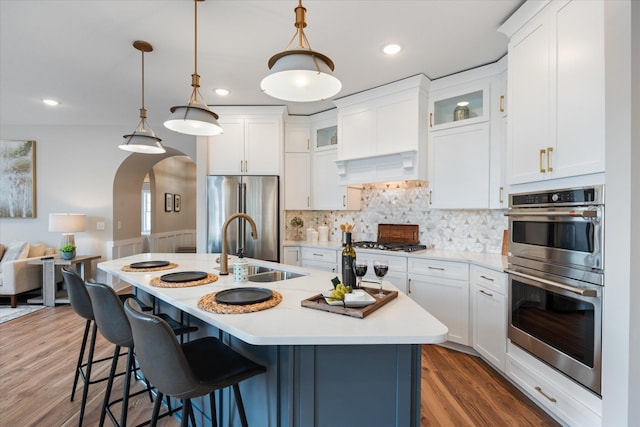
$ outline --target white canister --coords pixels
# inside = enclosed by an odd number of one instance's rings
[[[327,242],[328,240],[329,229],[328,226],[319,226],[318,229],[318,240],[321,242]]]
[[[318,231],[312,231],[311,233],[311,237],[310,242],[313,243],[317,243],[319,238],[319,234]]]
[[[307,228],[306,231],[306,240],[310,242],[312,241],[313,232],[314,233],[318,233],[312,228]]]

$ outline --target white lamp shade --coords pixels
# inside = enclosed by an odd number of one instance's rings
[[[223,130],[217,120],[218,116],[204,105],[190,103],[186,106],[175,106],[170,109],[171,113],[170,117],[164,122],[164,126],[173,131],[185,134],[199,136],[209,136],[221,134]]]
[[[119,148],[126,151],[145,154],[159,154],[167,152],[160,143],[161,139],[151,135],[136,131],[129,135],[125,135],[126,141],[124,144],[119,145]]]
[[[281,53],[279,58],[273,64],[268,75],[261,82],[261,88],[263,92],[275,98],[287,101],[300,102],[310,102],[328,99],[337,94],[341,89],[341,83],[332,73],[332,68],[320,56],[302,51],[298,53]]]
[[[49,216],[49,232],[55,232],[66,233],[81,232],[86,230],[86,215],[82,214],[74,214],[52,213]]]

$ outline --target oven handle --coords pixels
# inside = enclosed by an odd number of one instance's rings
[[[550,286],[563,289],[582,296],[591,297],[597,297],[597,291],[592,289],[584,289],[551,281],[534,276],[526,274],[510,269],[505,269],[506,273],[510,274],[535,281],[543,283]]]
[[[567,211],[544,211],[540,212],[532,211],[534,212],[528,211],[525,212],[521,211],[509,211],[505,212],[505,216],[512,216],[516,217],[521,216],[551,216],[572,217],[591,218],[595,218],[598,216],[598,212],[594,210],[581,210],[577,211],[573,210]]]

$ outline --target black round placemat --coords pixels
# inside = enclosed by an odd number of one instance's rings
[[[216,302],[220,304],[237,305],[246,305],[258,303],[268,300],[273,296],[273,292],[267,288],[247,287],[243,288],[233,288],[218,292],[215,296]]]
[[[158,261],[146,261],[133,263],[128,266],[133,269],[155,268],[168,266],[171,263],[168,261],[156,260]]]
[[[160,278],[162,281],[172,283],[180,283],[196,281],[204,279],[208,277],[208,273],[200,271],[182,271],[184,272],[179,272],[162,275]]]

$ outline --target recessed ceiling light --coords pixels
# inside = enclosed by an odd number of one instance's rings
[[[383,52],[388,55],[394,55],[398,53],[402,50],[401,46],[397,44],[388,44],[383,48]]]
[[[42,99],[42,102],[47,105],[50,106],[56,106],[60,104],[58,101],[51,99]]]
[[[220,95],[221,96],[226,96],[230,93],[229,90],[222,88],[218,88],[214,90],[216,94]]]

